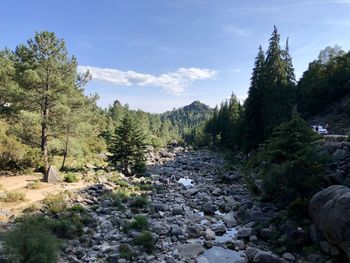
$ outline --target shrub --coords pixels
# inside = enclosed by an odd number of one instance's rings
[[[140,209],[147,208],[149,206],[149,202],[147,196],[143,195],[139,195],[141,196],[137,196],[131,199],[130,203],[130,207],[133,208]]]
[[[138,235],[139,236],[134,237],[133,241],[135,245],[143,246],[147,253],[151,253],[155,248],[155,243],[154,239],[152,235],[149,231],[145,231]]]
[[[49,222],[49,227],[52,232],[56,235],[61,238],[72,238],[76,236],[81,236],[83,232],[83,224],[78,216],[61,216],[60,218],[54,219]]]
[[[47,209],[47,210],[53,214],[57,214],[64,211],[67,207],[67,204],[66,200],[67,196],[63,193],[58,193],[60,194],[51,194],[47,195],[43,202]]]
[[[25,217],[21,222],[14,226],[15,227],[5,234],[4,239],[4,247],[12,262],[42,263],[53,263],[57,262],[57,257],[60,246],[60,240],[49,231],[47,227],[46,220],[42,217]]]
[[[37,167],[42,164],[42,160],[40,150],[36,148],[32,148],[22,143],[14,136],[9,133],[9,126],[5,121],[0,120],[0,170],[7,170],[24,171],[30,168]]]
[[[26,187],[26,188],[31,189],[38,189],[40,186],[40,182],[37,180],[33,182],[29,182]]]
[[[21,192],[11,191],[5,191],[0,197],[0,201],[3,202],[7,202],[7,203],[11,202],[15,202],[24,201],[25,199],[25,194]]]
[[[131,261],[133,258],[133,253],[129,246],[126,244],[120,244],[119,249],[120,257],[125,259],[129,261]]]
[[[76,182],[78,182],[80,180],[78,175],[77,175],[74,173],[73,173],[70,172],[66,174],[64,178],[65,181],[69,183]]]
[[[265,200],[275,201],[283,208],[289,207],[290,213],[295,209],[294,214],[300,216],[307,208],[308,200],[317,192],[327,185],[327,181],[325,176],[323,176],[324,166],[326,160],[325,156],[320,155],[315,141],[320,137],[312,131],[304,120],[295,112],[291,120],[282,124],[275,129],[265,148],[258,153],[257,163],[262,169],[262,176],[263,196]]]
[[[128,227],[128,229],[133,229],[141,232],[144,231],[149,230],[149,223],[147,217],[142,215],[136,215],[133,219]]]
[[[87,210],[81,205],[79,204],[75,204],[67,210],[77,213],[83,213]]]

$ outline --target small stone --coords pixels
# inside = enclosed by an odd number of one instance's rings
[[[237,238],[249,238],[251,236],[252,228],[250,227],[244,227],[240,229],[237,232]]]
[[[288,252],[287,252],[283,254],[282,257],[283,258],[289,261],[294,262],[295,260],[295,259],[294,255]]]
[[[217,224],[219,225],[212,226],[212,231],[214,231],[216,235],[221,235],[225,234],[227,230],[224,224]]]
[[[210,202],[208,202],[204,204],[203,207],[203,212],[206,214],[210,215],[214,215],[216,210],[216,207]]]
[[[173,215],[183,215],[183,210],[181,206],[179,205],[174,205],[173,210]]]
[[[217,237],[216,236],[215,232],[208,228],[209,229],[206,229],[205,235],[205,239],[208,240],[213,240]]]
[[[236,221],[234,213],[231,212],[227,214],[223,217],[224,224],[225,223],[228,228],[236,227],[237,225],[237,219]]]

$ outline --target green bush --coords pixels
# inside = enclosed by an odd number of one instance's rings
[[[40,150],[36,148],[32,148],[22,143],[13,135],[9,134],[9,125],[4,121],[0,119],[0,170],[5,170],[24,171],[30,168],[34,168],[39,166],[42,164],[42,160]]]
[[[79,217],[70,215],[68,216],[62,216],[56,219],[51,220],[49,223],[49,227],[52,232],[57,236],[61,238],[72,238],[76,236],[81,236],[83,232],[83,226],[84,226]]]
[[[87,210],[81,205],[79,204],[75,204],[67,210],[77,213],[83,213]]]
[[[29,182],[26,187],[26,188],[31,189],[38,189],[40,186],[40,182],[39,180],[35,180],[37,181]]]
[[[149,200],[148,200],[147,196],[143,195],[140,195],[135,197],[130,200],[130,207],[132,208],[139,209],[143,209],[148,208],[149,204]]]
[[[149,230],[149,223],[147,217],[142,215],[136,215],[133,219],[128,227],[128,229],[133,229],[141,232],[144,231]]]
[[[15,202],[24,201],[25,199],[25,194],[21,192],[11,191],[5,191],[0,197],[0,202],[7,202],[5,203]]]
[[[307,204],[309,199],[317,192],[328,184],[326,177],[323,174],[324,170],[324,166],[327,160],[326,156],[322,155],[317,145],[317,141],[320,137],[310,129],[307,123],[295,112],[291,120],[282,124],[277,128],[274,131],[266,146],[259,151],[255,166],[259,167],[261,175],[263,192],[262,195],[265,200],[276,202],[281,208],[289,208],[289,212],[293,213],[298,216],[307,216]]]
[[[152,235],[149,231],[145,231],[138,235],[139,236],[134,237],[133,241],[135,245],[143,246],[147,253],[151,253],[155,248],[155,241]]]
[[[4,237],[4,245],[6,253],[8,254],[11,262],[43,263],[53,263],[57,262],[57,257],[60,246],[60,240],[56,236],[51,233],[47,227],[47,221],[42,217],[25,217],[21,222],[14,226],[14,228],[7,232]]]
[[[133,253],[129,246],[126,244],[120,244],[119,249],[120,257],[125,259],[129,261],[131,261],[133,258]]]
[[[47,210],[53,214],[57,214],[64,211],[67,207],[67,203],[66,199],[67,197],[64,193],[60,193],[58,194],[51,194],[47,195],[43,202]]]
[[[80,179],[78,175],[74,173],[70,172],[66,174],[64,178],[65,181],[69,183],[78,182]]]

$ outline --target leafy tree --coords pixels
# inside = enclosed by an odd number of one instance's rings
[[[350,53],[345,54],[339,50],[334,52],[328,47],[323,51],[320,52],[319,59],[310,63],[308,68],[304,73],[298,84],[298,97],[297,95],[298,108],[305,117],[313,116],[321,113],[328,105],[338,101],[350,93],[350,87],[349,83],[350,79]],[[324,54],[326,51],[327,55]]]
[[[124,174],[129,175],[133,173],[143,173],[145,170],[145,157],[144,152],[146,146],[144,142],[145,138],[140,129],[135,125],[137,125],[130,115],[126,114],[123,118],[121,124],[116,128],[115,132],[115,136],[109,146],[109,150],[112,155],[110,156],[109,160],[116,168],[120,168]]]
[[[76,58],[68,56],[64,41],[59,39],[51,32],[44,31],[36,34],[34,38],[29,40],[26,45],[19,45],[15,50],[16,60],[17,78],[19,83],[25,94],[25,97],[22,102],[25,109],[31,111],[38,112],[40,116],[41,135],[40,136],[40,145],[45,165],[45,171],[48,171],[49,166],[48,151],[48,141],[50,136],[51,128],[54,122],[54,118],[60,118],[59,110],[61,105],[65,103],[74,93],[77,75],[76,71],[77,65]]]

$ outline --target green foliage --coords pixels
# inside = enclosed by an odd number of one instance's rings
[[[82,205],[78,204],[74,204],[73,206],[68,209],[68,210],[73,212],[76,213],[84,213],[86,210]]]
[[[349,84],[350,76],[350,53],[346,53],[338,47],[333,48],[329,47],[320,52],[319,59],[310,63],[308,68],[304,73],[298,84],[298,107],[304,116],[308,117],[316,115],[323,111],[328,105],[337,101],[350,93],[350,88]]]
[[[119,249],[120,257],[125,259],[131,262],[133,258],[133,253],[130,247],[126,244],[120,244]]]
[[[300,200],[307,200],[326,185],[327,181],[323,175],[323,168],[326,161],[325,157],[320,155],[315,142],[319,137],[309,128],[307,123],[300,117],[298,113],[294,112],[291,120],[283,123],[275,129],[265,148],[258,153],[258,163],[262,169],[262,173],[263,187],[264,191],[263,196],[266,200],[272,200],[278,203],[285,208],[289,206],[289,209],[298,208],[298,211],[293,211],[299,213],[306,210],[301,210],[301,202],[305,205],[308,203]]]
[[[21,192],[13,191],[4,191],[0,196],[0,202],[4,202],[8,203],[13,202],[17,202],[24,201],[25,199],[25,194]]]
[[[76,182],[78,182],[80,179],[78,175],[74,173],[70,172],[69,172],[64,176],[64,180],[69,183]]]
[[[9,133],[9,125],[5,121],[0,119],[0,170],[7,170],[24,171],[32,167],[40,166],[41,159],[39,150],[34,148],[32,149],[26,145],[22,143],[14,136]]]
[[[255,66],[252,73],[251,82],[248,93],[248,96],[244,104],[243,123],[242,127],[243,139],[243,146],[246,151],[249,151],[257,147],[263,141],[264,137],[264,128],[262,110],[261,112],[263,101],[262,102],[263,84],[263,76],[265,64],[265,55],[260,45],[258,54],[255,60]]]
[[[220,109],[215,109],[213,116],[207,123],[205,127],[205,132],[211,135],[212,141],[222,147],[233,150],[237,149],[240,142],[240,137],[239,130],[241,118],[242,111],[242,107],[238,100],[234,94],[232,94],[230,100],[226,101],[222,103]]]
[[[117,168],[121,169],[125,175],[130,175],[131,173],[138,174],[142,174],[145,170],[145,147],[144,136],[133,120],[132,120],[130,115],[125,115],[120,126],[116,129],[114,138],[112,139],[108,150],[113,154],[109,157],[109,161]]]
[[[155,241],[151,233],[152,232],[146,231],[138,235],[139,236],[134,237],[133,241],[135,245],[143,246],[147,253],[150,253],[154,251],[155,247]]]
[[[5,233],[4,244],[5,249],[10,258],[11,262],[52,263],[57,262],[57,257],[60,246],[60,242],[58,238],[49,231],[46,220],[42,217],[24,217],[21,222],[17,224],[9,231]]]
[[[149,207],[149,201],[147,196],[143,195],[138,195],[140,196],[136,196],[131,199],[129,204],[131,208],[140,209],[145,209]]]
[[[61,193],[57,194],[51,194],[47,195],[43,201],[43,203],[48,211],[53,214],[57,214],[63,212],[67,207],[67,195],[64,193]]]
[[[58,218],[51,220],[48,221],[48,226],[51,231],[57,236],[60,238],[72,238],[76,236],[81,236],[83,232],[83,223],[80,217],[76,214],[71,214],[73,215],[60,215]]]
[[[31,182],[27,184],[26,188],[31,189],[38,189],[40,186],[40,181],[38,180]]]
[[[136,215],[132,220],[127,229],[129,230],[132,229],[142,232],[143,231],[149,230],[149,223],[147,217],[142,215]]]

